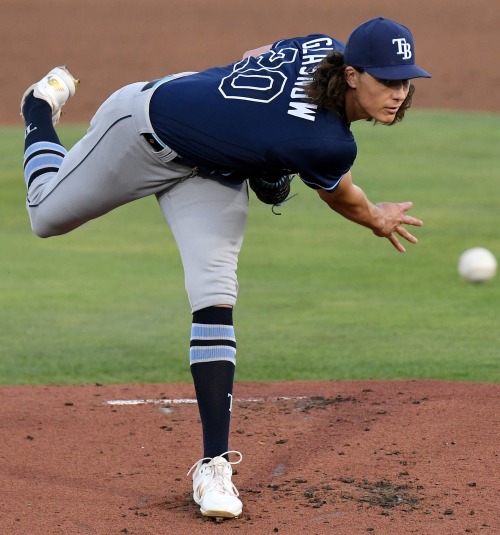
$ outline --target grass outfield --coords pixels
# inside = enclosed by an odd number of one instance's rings
[[[500,276],[483,285],[469,285],[458,278],[456,267],[460,252],[472,246],[488,247],[500,260],[500,115],[412,111],[404,123],[393,128],[360,123],[353,124],[360,152],[352,174],[373,201],[414,201],[413,215],[424,219],[425,227],[414,230],[421,242],[402,255],[393,250],[388,241],[373,237],[370,231],[341,219],[320,202],[316,193],[294,180],[292,190],[300,195],[284,205],[278,217],[252,195],[249,221],[239,268],[240,294],[235,316],[238,341],[238,381],[257,381],[310,379],[427,378],[472,381],[500,382]],[[182,270],[176,247],[154,199],[144,199],[124,207],[65,236],[43,240],[32,235],[23,201],[25,193],[21,170],[22,130],[7,127],[0,129],[0,315],[0,384],[73,383],[119,383],[189,381],[188,348],[191,315],[183,287]],[[61,138],[69,147],[85,130],[62,125],[59,130]]]

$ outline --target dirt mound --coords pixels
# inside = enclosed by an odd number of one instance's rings
[[[415,381],[383,381],[235,384],[231,446],[245,455],[233,478],[245,506],[241,517],[219,524],[201,517],[191,497],[191,483],[186,471],[201,456],[200,425],[191,385],[175,385],[8,387],[0,389],[2,409],[1,476],[4,490],[0,507],[0,531],[9,535],[54,534],[144,535],[210,533],[268,534],[279,533],[304,535],[377,533],[381,535],[421,534],[495,533],[499,531],[498,502],[500,385]]]

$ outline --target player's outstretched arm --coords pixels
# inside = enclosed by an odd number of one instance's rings
[[[405,213],[413,206],[411,202],[394,203],[386,202],[375,204],[371,203],[362,189],[353,184],[350,171],[342,179],[338,187],[332,193],[325,190],[318,190],[319,197],[328,204],[330,208],[349,220],[369,228],[378,236],[387,238],[399,252],[405,252],[405,248],[398,239],[398,235],[411,243],[417,243],[417,238],[410,233],[403,225],[423,226],[422,221]]]

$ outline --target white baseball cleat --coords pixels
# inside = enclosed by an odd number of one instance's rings
[[[242,461],[242,453],[235,451],[230,451],[221,455],[233,453],[239,455],[239,460],[235,462],[229,462],[222,456],[202,459],[193,465],[189,471],[188,476],[194,468],[195,469],[192,476],[193,482],[193,499],[200,507],[201,514],[208,517],[233,518],[239,516],[242,511],[242,503],[238,497],[239,494],[231,479],[233,471],[231,465],[238,464]]]
[[[55,126],[59,121],[61,114],[61,109],[68,99],[74,95],[79,81],[72,76],[65,66],[60,66],[54,68],[42,79],[28,88],[23,95],[21,102],[21,116],[23,116],[23,107],[27,96],[33,91],[33,96],[44,100],[52,107],[52,122]]]

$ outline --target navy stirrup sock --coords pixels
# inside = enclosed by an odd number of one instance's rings
[[[49,104],[43,100],[30,95],[26,99],[23,109],[23,114],[26,123],[25,136],[24,171],[25,182],[28,190],[35,180],[37,184],[41,185],[57,173],[67,152],[60,141],[52,123],[52,110]]]
[[[61,145],[60,141],[52,123],[52,110],[50,105],[44,100],[37,98],[30,94],[26,99],[23,108],[23,116],[26,122],[25,139],[25,150],[32,144],[43,141]]]
[[[229,432],[232,404],[232,395],[234,378],[236,346],[232,317],[232,308],[209,307],[194,313],[191,336],[190,351],[190,366],[195,388],[203,431],[204,457],[214,458],[228,451]]]

